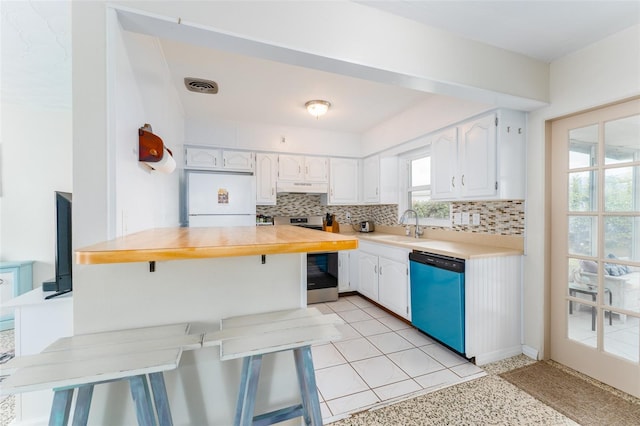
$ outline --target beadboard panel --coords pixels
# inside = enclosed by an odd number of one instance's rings
[[[476,358],[476,364],[481,365],[521,353],[521,256],[508,256],[477,259],[473,259],[466,262],[465,280],[465,329],[466,351],[467,356]]]

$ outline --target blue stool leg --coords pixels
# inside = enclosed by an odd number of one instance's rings
[[[70,410],[75,388],[68,388],[70,389],[54,390],[54,396],[49,421],[49,426],[62,426],[68,424]]]
[[[234,423],[235,426],[247,426],[252,425],[256,394],[259,375],[261,367],[262,355],[254,355],[244,358],[243,363],[242,373],[239,393],[236,408]]]
[[[132,395],[136,408],[136,413],[138,424],[141,426],[156,426],[156,421],[154,413],[149,389],[146,376],[144,375],[137,375],[129,378],[129,382]]]
[[[172,426],[173,424],[166,389],[164,378],[162,372],[148,374],[151,386],[159,423],[160,426]]]
[[[316,384],[311,350],[311,346],[305,346],[294,350],[294,357],[301,389],[305,421],[308,424],[312,424],[315,426],[320,426],[323,424]],[[311,423],[309,423],[309,417],[311,417]]]
[[[85,426],[87,425],[92,396],[94,385],[90,384],[88,385],[80,386],[78,389],[78,395],[76,399],[76,404],[72,424],[74,426]]]

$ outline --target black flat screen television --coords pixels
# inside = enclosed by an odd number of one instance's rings
[[[55,244],[55,289],[56,293],[46,296],[45,299],[49,299],[72,291],[72,266],[73,262],[72,243],[72,193],[56,191],[55,196],[56,237]]]

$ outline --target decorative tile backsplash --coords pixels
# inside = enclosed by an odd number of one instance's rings
[[[480,214],[480,225],[453,225],[452,230],[457,231],[494,234],[503,235],[524,235],[524,200],[509,200],[507,201],[485,201],[463,202],[452,202],[452,213],[458,213],[469,212],[470,219],[474,213]]]
[[[322,205],[321,196],[314,194],[277,194],[277,206],[257,206],[256,211],[257,215],[276,216],[323,216],[327,213],[334,214],[339,223],[347,224],[346,216],[348,212],[351,216],[351,223],[356,223],[362,220],[373,220],[376,225],[393,226],[398,225],[398,206],[394,204],[388,205],[368,205],[330,206]],[[474,213],[480,214],[480,225],[452,225],[451,231],[494,234],[503,235],[524,235],[524,200],[509,200],[507,201],[490,201],[452,202],[452,213],[463,212],[468,212],[471,218]]]

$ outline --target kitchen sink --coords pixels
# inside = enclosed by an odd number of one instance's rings
[[[422,242],[426,240],[422,239],[415,239],[415,238],[402,235],[378,234],[367,234],[366,238],[374,241],[379,240],[379,241],[396,242],[407,243],[411,244],[419,241]]]

